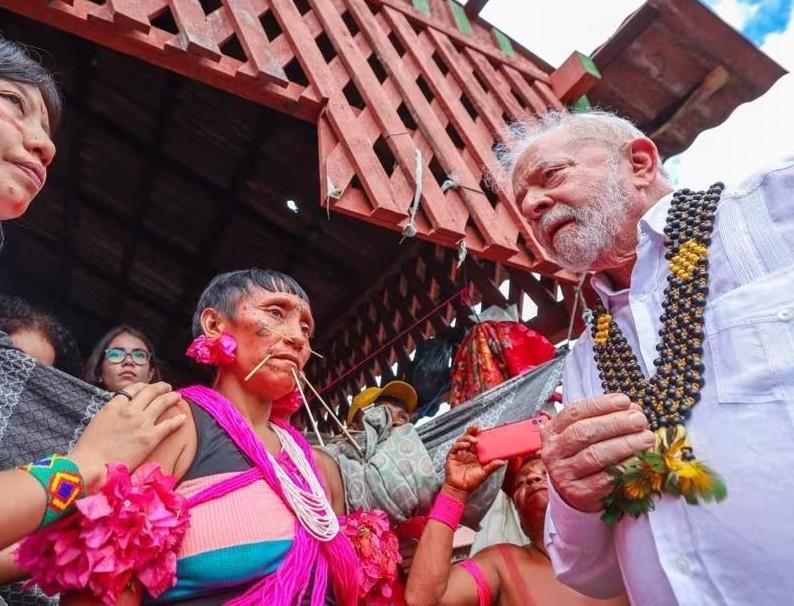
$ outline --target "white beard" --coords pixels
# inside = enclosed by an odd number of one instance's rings
[[[617,236],[623,228],[631,202],[629,192],[619,178],[618,171],[613,167],[600,183],[594,183],[586,194],[592,204],[584,208],[574,208],[562,203],[555,204],[539,221],[540,234],[545,234],[546,227],[562,219],[574,219],[573,223],[565,227],[563,232],[555,236],[553,244],[546,239],[545,235],[541,235],[541,243],[550,254],[555,262],[564,268],[579,273],[592,270],[599,261],[613,255]]]

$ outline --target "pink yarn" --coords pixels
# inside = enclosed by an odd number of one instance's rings
[[[309,585],[313,582],[310,606],[324,606],[329,572],[332,578],[336,599],[340,606],[354,606],[357,600],[359,577],[357,557],[349,540],[341,532],[328,543],[315,540],[296,519],[293,545],[278,569],[258,582],[243,595],[228,602],[229,606],[250,606],[264,604],[279,606],[291,606],[301,601]],[[210,414],[228,434],[234,442],[256,466],[269,487],[286,503],[286,499],[264,446],[241,415],[228,399],[213,390],[203,386],[196,385],[179,390],[182,395],[192,400]],[[310,445],[295,429],[283,420],[274,418],[273,422],[288,432],[303,451],[316,476],[321,479]],[[237,476],[213,486],[193,497],[205,501],[227,493],[226,484],[246,482],[251,478]],[[308,489],[295,468],[288,464],[283,466],[295,483]]]
[[[460,566],[472,575],[477,587],[478,599],[479,606],[491,606],[492,600],[491,591],[487,579],[479,565],[472,559],[467,559],[460,562]]]
[[[455,531],[460,523],[464,510],[464,504],[443,493],[439,493],[436,498],[430,514],[429,519],[443,523]]]

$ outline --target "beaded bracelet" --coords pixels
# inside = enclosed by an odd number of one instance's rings
[[[76,464],[67,458],[57,454],[53,454],[48,457],[32,463],[18,467],[19,470],[25,471],[34,477],[43,487],[47,496],[47,503],[43,517],[39,525],[40,530],[69,513],[76,500],[85,495],[84,481]]]

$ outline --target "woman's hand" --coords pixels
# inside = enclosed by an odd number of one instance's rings
[[[91,421],[69,456],[77,465],[89,490],[102,484],[105,472],[105,464],[109,462],[125,463],[132,471],[169,435],[184,423],[186,415],[179,415],[157,422],[161,415],[182,400],[180,394],[172,390],[170,385],[160,382],[148,385],[140,382],[129,386],[123,390],[131,396],[131,400],[123,395],[115,395]]]
[[[471,426],[466,431],[452,446],[447,457],[445,468],[445,489],[451,489],[465,498],[475,490],[496,470],[505,463],[501,460],[494,460],[483,466],[479,461],[475,449],[479,427]]]

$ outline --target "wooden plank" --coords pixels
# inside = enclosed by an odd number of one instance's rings
[[[397,222],[405,218],[406,213],[397,206],[386,175],[368,141],[354,129],[355,120],[350,107],[339,89],[334,83],[329,69],[292,0],[271,0],[274,13],[278,19],[286,36],[289,38],[304,71],[311,84],[325,97],[329,99],[325,116],[339,139],[346,146],[372,207],[371,216],[386,221]],[[321,163],[321,173],[325,171]]]
[[[172,36],[153,27],[148,34],[121,29],[119,25],[100,17],[107,7],[98,5],[86,0],[74,0],[73,7],[61,1],[49,4],[27,0],[3,0],[3,6],[14,12],[114,50],[137,58],[277,110],[306,121],[316,122],[321,109],[320,101],[315,92],[297,84],[282,87],[267,83],[255,83],[235,78],[236,70],[229,61],[197,61],[195,56],[185,53],[163,53],[164,41]]]
[[[508,273],[511,283],[516,283],[529,297],[537,306],[539,311],[551,306],[557,303],[553,293],[549,292],[531,273],[524,271],[509,270]]]
[[[475,178],[468,170],[458,151],[436,118],[429,104],[412,77],[408,77],[405,71],[405,61],[399,57],[381,29],[372,25],[372,16],[363,0],[347,0],[351,11],[362,25],[362,30],[377,53],[391,80],[396,86],[431,148],[436,159],[448,175],[455,174],[461,182],[461,187],[457,190],[466,205],[469,214],[485,241],[487,254],[499,258],[508,258],[515,253],[515,228],[509,233],[504,233],[500,222],[484,193],[479,193],[479,179]]]
[[[521,72],[532,78],[547,81],[548,75],[529,60],[522,56],[507,57],[499,51],[482,42],[474,36],[469,37],[461,33],[455,28],[444,25],[439,18],[428,16],[416,10],[403,0],[372,0],[380,4],[393,8],[403,13],[411,20],[419,23],[426,27],[429,31],[442,33],[452,39],[466,47],[474,49],[496,61],[510,64]]]
[[[412,4],[415,9],[429,16],[431,15],[431,9],[428,0],[413,0]]]
[[[245,74],[282,85],[287,85],[289,81],[283,69],[271,51],[268,39],[259,20],[258,15],[249,0],[222,0],[237,37],[248,58],[248,63],[240,70],[239,74]]]
[[[491,92],[500,102],[504,110],[514,119],[519,119],[523,117],[526,112],[519,104],[513,95],[512,91],[509,86],[504,81],[500,75],[486,58],[470,49],[465,49],[464,53],[468,58],[481,78],[491,87]]]
[[[433,60],[431,51],[423,49],[415,33],[408,23],[404,15],[387,7],[385,12],[390,25],[424,74],[436,98],[443,108],[467,147],[477,165],[483,167],[494,176],[500,171],[495,156],[491,150],[491,141],[484,141],[472,119],[460,102],[460,95],[453,92],[449,83]],[[497,195],[499,202],[507,208],[512,228],[530,238],[531,229],[519,210],[515,202],[502,188],[498,188]],[[510,241],[515,242],[514,231],[510,231]]]
[[[448,4],[457,27],[460,32],[467,36],[472,36],[474,32],[465,10],[456,0],[448,0]]]
[[[400,168],[409,180],[413,180],[416,164],[414,147],[409,137],[399,135],[405,132],[405,127],[388,97],[384,94],[380,84],[350,35],[339,14],[329,0],[314,0],[314,11],[324,26],[326,33],[333,43],[340,57],[345,64],[352,79],[368,106]],[[433,225],[433,233],[456,242],[464,237],[465,217],[457,216],[450,210],[441,190],[425,164],[422,179],[423,200],[422,211]]]
[[[549,78],[549,85],[553,93],[563,104],[571,103],[589,91],[601,78],[600,72],[591,58],[579,52],[574,52],[566,60]]]
[[[447,36],[435,31],[429,31],[429,35],[433,40],[440,54],[452,73],[459,82],[464,92],[469,98],[477,113],[486,123],[491,132],[497,137],[504,127],[501,115],[496,113],[493,106],[488,100],[479,84],[470,72],[469,64],[459,55]]]
[[[467,271],[472,282],[483,298],[483,307],[494,305],[502,308],[506,306],[507,300],[481,264],[472,257],[468,257],[465,262]]]
[[[148,33],[150,29],[150,16],[163,9],[167,4],[168,0],[107,0],[106,4],[110,12],[110,16],[114,22],[122,26],[131,28],[144,33]]]
[[[547,83],[535,81],[532,86],[546,102],[548,106],[553,108],[558,111],[565,111],[566,109],[565,105],[561,102],[553,92]]]
[[[168,0],[175,21],[180,31],[176,38],[166,44],[166,48],[181,50],[216,61],[220,60],[222,55],[216,41],[209,33],[207,27],[207,18],[198,0]]]
[[[492,28],[492,33],[497,44],[506,56],[511,57],[515,55],[515,50],[513,47],[511,39],[507,36],[500,30],[496,28]]]
[[[530,106],[536,115],[544,115],[547,111],[547,106],[538,94],[534,91],[521,74],[509,66],[503,66],[502,71],[508,81],[512,86],[514,91],[520,96],[524,103]]]

